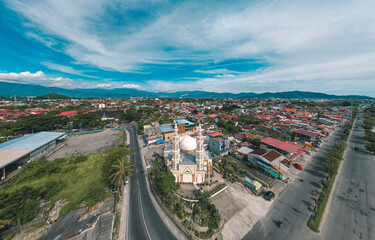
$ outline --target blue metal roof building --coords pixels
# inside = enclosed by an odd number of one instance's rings
[[[30,150],[32,151],[37,149],[49,143],[50,142],[65,136],[65,133],[59,132],[40,132],[38,133],[32,134],[24,136],[19,138],[13,139],[4,143],[0,144],[0,151],[3,150]]]
[[[30,161],[54,148],[57,140],[63,140],[65,137],[65,133],[61,132],[41,132],[32,134],[17,138],[4,143],[0,144],[0,163],[1,179],[5,178],[5,169],[11,165],[13,165],[18,162],[18,167],[21,167],[21,164]]]

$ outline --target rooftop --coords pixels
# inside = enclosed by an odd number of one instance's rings
[[[169,132],[173,132],[174,130],[173,126],[171,125],[173,124],[164,124],[160,125],[160,131],[163,133]]]
[[[261,156],[267,152],[265,149],[264,149],[258,148],[260,149],[257,149],[250,153],[252,154]]]
[[[314,132],[312,132],[304,130],[298,130],[297,129],[296,134],[298,134],[306,136],[313,138],[319,135],[318,133]]]
[[[277,152],[273,150],[272,150],[270,151],[264,155],[262,156],[266,159],[271,162],[281,156],[282,155]]]
[[[187,120],[183,119],[178,119],[180,120],[176,120],[176,121],[178,125],[183,124],[193,125],[195,124]]]
[[[222,136],[222,133],[220,132],[215,132],[210,134],[209,135],[209,136],[214,137]]]
[[[78,112],[74,110],[72,111],[68,111],[62,112],[56,116],[68,116],[74,114],[76,114]]]
[[[295,153],[297,150],[302,148],[303,146],[289,142],[285,142],[269,137],[268,138],[261,140],[261,143],[274,147],[289,153]]]
[[[28,135],[8,141],[4,143],[0,144],[0,168],[9,164],[24,156],[33,151],[49,143],[49,142],[62,137],[66,134],[65,133],[59,132],[40,132],[34,134]]]
[[[254,151],[254,150],[247,147],[241,147],[241,148],[237,150],[239,152],[246,155],[249,154],[249,153]]]
[[[62,132],[39,132],[37,133],[28,135],[8,141],[4,143],[0,144],[0,150],[29,150],[33,151],[46,144],[53,140],[57,139],[64,136],[66,134]]]

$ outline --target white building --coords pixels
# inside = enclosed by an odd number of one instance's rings
[[[164,155],[165,163],[167,167],[167,171],[172,172],[177,182],[192,183],[200,183],[205,182],[207,177],[212,175],[212,160],[209,156],[209,152],[204,149],[204,138],[202,134],[202,130],[199,124],[198,131],[198,135],[195,140],[192,136],[183,136],[180,141],[180,137],[178,134],[178,129],[175,123],[174,134],[172,141],[172,144],[167,146],[164,151]]]

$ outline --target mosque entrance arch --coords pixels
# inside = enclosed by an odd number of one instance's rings
[[[193,182],[192,173],[190,169],[188,168],[187,168],[184,170],[182,182],[190,183]]]
[[[197,179],[197,183],[202,183],[203,181],[202,175],[200,174],[198,174]]]

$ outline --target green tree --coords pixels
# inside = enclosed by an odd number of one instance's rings
[[[169,172],[164,175],[163,176],[161,180],[159,185],[160,189],[161,192],[165,194],[169,193],[170,191],[178,189],[177,188],[177,183],[175,182],[175,178],[171,172]]]
[[[130,162],[129,162],[127,158],[123,157],[122,159],[117,160],[117,161],[112,167],[113,171],[114,169],[116,171],[110,176],[111,182],[114,187],[121,188],[125,182],[127,177],[130,177],[132,174],[134,168],[134,164]]]

